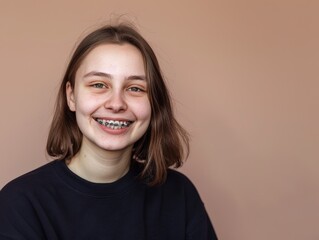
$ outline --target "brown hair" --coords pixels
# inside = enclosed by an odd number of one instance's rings
[[[144,61],[148,87],[148,95],[150,102],[152,111],[150,124],[145,134],[135,143],[132,161],[141,163],[144,166],[140,176],[148,180],[149,185],[156,185],[164,182],[167,174],[167,168],[171,166],[178,167],[182,165],[184,157],[188,156],[189,150],[189,140],[187,132],[184,129],[176,120],[172,109],[172,105],[168,90],[166,86],[156,57],[151,47],[132,25],[122,23],[117,25],[106,25],[94,31],[85,37],[80,43],[75,50],[68,65],[59,90],[55,107],[55,111],[48,137],[46,150],[49,156],[59,159],[70,159],[78,152],[81,146],[82,138],[82,134],[77,124],[74,112],[70,111],[67,103],[66,90],[66,85],[68,81],[74,88],[75,78],[75,74],[83,60],[89,52],[99,45],[108,43],[117,44],[128,43],[138,48],[142,54]]]

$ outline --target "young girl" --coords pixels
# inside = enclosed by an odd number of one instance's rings
[[[132,26],[124,24],[113,26],[105,26],[91,33],[83,39],[76,49],[68,66],[59,90],[55,111],[47,143],[47,152],[55,160],[10,182],[0,191],[0,239],[48,239],[52,240],[99,239],[141,240],[145,239],[172,240],[187,239],[200,240],[217,239],[212,225],[197,191],[191,182],[182,174],[168,167],[181,167],[184,156],[188,154],[188,137],[186,132],[178,123],[174,117],[169,94],[164,82],[156,56],[150,46]]]

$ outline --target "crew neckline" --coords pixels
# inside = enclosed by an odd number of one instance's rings
[[[56,173],[62,182],[67,185],[75,191],[84,195],[94,197],[110,197],[119,196],[126,193],[136,185],[138,181],[138,173],[137,169],[133,166],[131,166],[128,172],[123,176],[119,179],[113,182],[109,183],[95,183],[84,179],[77,175],[68,168],[66,164],[65,160],[55,160],[55,169]]]

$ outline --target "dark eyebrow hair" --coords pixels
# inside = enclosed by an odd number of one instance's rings
[[[141,80],[146,81],[146,77],[143,75],[134,75],[130,76],[126,79],[129,80]]]
[[[104,72],[92,71],[90,72],[85,74],[84,77],[88,77],[93,76],[103,77],[111,79],[113,79],[113,76],[110,74]],[[146,77],[143,75],[132,75],[127,77],[127,80],[141,80],[146,81]]]
[[[90,72],[85,74],[84,77],[96,76],[109,78],[111,79],[113,78],[111,74],[106,73],[102,72],[92,71]]]

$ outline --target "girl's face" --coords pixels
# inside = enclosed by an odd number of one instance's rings
[[[109,151],[131,151],[135,142],[143,136],[149,126],[151,117],[151,107],[147,92],[147,84],[143,58],[139,50],[132,45],[128,44],[119,45],[117,44],[103,44],[94,48],[84,59],[76,73],[74,88],[68,83],[66,87],[67,97],[68,103],[70,110],[75,112],[77,123],[83,135],[82,144],[90,144],[101,149]]]

